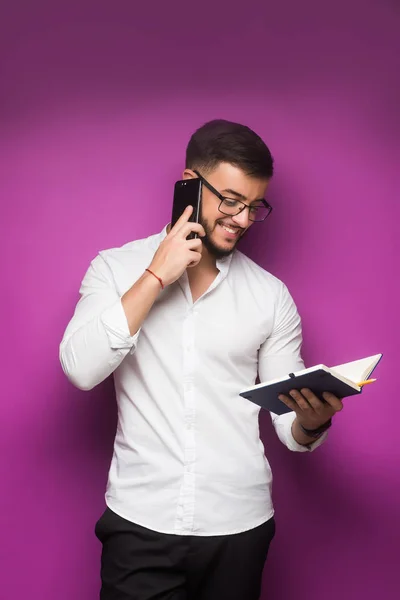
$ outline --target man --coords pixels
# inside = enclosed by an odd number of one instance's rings
[[[294,303],[285,285],[237,250],[237,243],[256,221],[259,228],[272,209],[264,197],[273,173],[273,161],[269,150],[259,136],[243,125],[216,119],[195,131],[187,147],[184,178],[201,177],[203,184],[200,224],[188,222],[193,208],[187,208],[174,227],[167,226],[161,233],[100,253],[91,264],[80,289],[81,298],[61,344],[60,357],[65,373],[78,388],[90,390],[113,372],[118,406],[118,423],[106,494],[107,509],[96,525],[96,534],[102,543],[101,600],[256,600],[260,594],[262,571],[275,528],[271,495],[271,471],[259,436],[258,407],[238,395],[240,390],[254,383],[258,373],[262,382],[304,367],[301,357],[301,323]],[[294,390],[292,396],[280,398],[293,410],[283,416],[271,415],[278,436],[291,451],[310,451],[322,443],[334,414],[343,407],[339,399],[327,393],[323,403],[308,390]],[[186,239],[192,231],[200,236],[196,239]]]

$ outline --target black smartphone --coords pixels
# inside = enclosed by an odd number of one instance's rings
[[[193,178],[191,179],[180,180],[175,183],[174,191],[173,204],[171,223],[171,228],[174,226],[188,205],[193,205],[193,211],[189,219],[189,222],[197,222],[199,221],[202,190],[202,181],[198,178]],[[197,238],[197,233],[192,232],[186,239],[192,239]]]

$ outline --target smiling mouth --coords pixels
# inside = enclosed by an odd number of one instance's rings
[[[240,236],[242,230],[241,228],[237,228],[231,227],[221,223],[218,223],[218,224],[225,232],[229,234],[229,237],[239,237],[239,234]]]

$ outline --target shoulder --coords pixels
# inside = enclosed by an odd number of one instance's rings
[[[240,251],[236,251],[233,257],[231,266],[235,272],[240,273],[240,276],[252,286],[253,291],[258,287],[263,290],[267,289],[272,292],[278,297],[287,292],[287,287],[283,281],[259,265]]]
[[[128,266],[131,268],[134,264],[146,262],[149,258],[153,256],[162,240],[164,236],[162,232],[140,239],[131,241],[119,247],[100,250],[94,260],[95,261],[105,263],[112,269],[118,266]]]
[[[259,306],[260,304],[264,312],[268,306],[273,307],[273,311],[276,319],[286,318],[291,315],[297,319],[298,310],[295,302],[286,284],[276,276],[263,268],[243,253],[236,251],[232,261],[232,265],[234,274],[242,284],[248,289],[251,296]]]
[[[150,263],[158,247],[165,235],[164,231],[150,236],[146,238],[135,240],[118,247],[100,250],[91,262],[88,274],[89,277],[98,277],[111,283],[122,293],[127,289],[138,279],[145,269]]]

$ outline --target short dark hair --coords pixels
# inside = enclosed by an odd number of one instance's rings
[[[222,162],[231,164],[243,170],[247,175],[261,178],[270,179],[273,174],[273,158],[269,149],[262,139],[252,130],[244,125],[220,119],[216,119],[206,123],[196,130],[191,137],[186,150],[186,168],[200,170],[206,173],[212,171]]]

